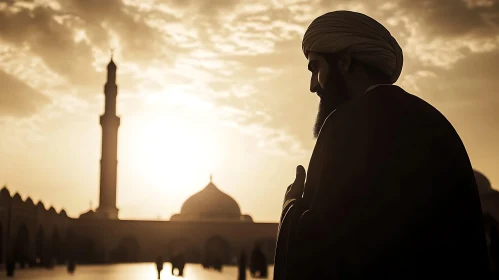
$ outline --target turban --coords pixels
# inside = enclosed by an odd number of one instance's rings
[[[403,63],[403,56],[402,51],[396,40],[384,26],[372,18],[360,13],[349,11],[333,11],[325,14],[315,19],[310,25],[305,33],[302,44],[302,49],[307,58],[309,52],[326,53],[336,53],[344,51],[349,51],[354,58],[382,72],[389,77],[392,83],[396,82],[400,75]]]

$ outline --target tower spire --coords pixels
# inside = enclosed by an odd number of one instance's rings
[[[100,122],[102,129],[102,148],[100,172],[100,185],[99,204],[96,211],[100,217],[108,219],[118,219],[118,210],[116,206],[117,180],[117,166],[118,162],[117,157],[118,131],[120,124],[120,119],[116,114],[117,93],[116,76],[117,67],[113,60],[113,54],[111,51],[111,59],[107,67],[107,80],[104,87],[105,105],[104,114],[100,116]]]
[[[210,174],[210,183],[214,182],[213,181],[213,176],[211,172]]]
[[[116,75],[117,67],[113,60],[114,52],[114,48],[111,48],[110,51],[110,61],[107,66],[107,83],[114,84],[116,83]]]

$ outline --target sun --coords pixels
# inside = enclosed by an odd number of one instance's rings
[[[165,117],[155,117],[145,121],[143,126],[135,136],[134,159],[137,171],[152,184],[165,184],[168,182],[178,185],[184,185],[192,181],[191,178],[197,174],[203,176],[207,171],[215,158],[213,154],[213,145],[201,141],[206,141],[197,132],[197,128],[187,126],[178,119],[172,119]]]

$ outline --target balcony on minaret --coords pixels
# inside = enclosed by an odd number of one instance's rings
[[[111,127],[116,127],[116,128],[120,126],[120,119],[118,116],[111,114],[105,114],[100,116],[100,123],[102,127],[113,128]]]

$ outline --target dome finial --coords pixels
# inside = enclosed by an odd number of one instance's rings
[[[211,172],[210,174],[210,183],[214,182],[213,181],[213,176]]]

